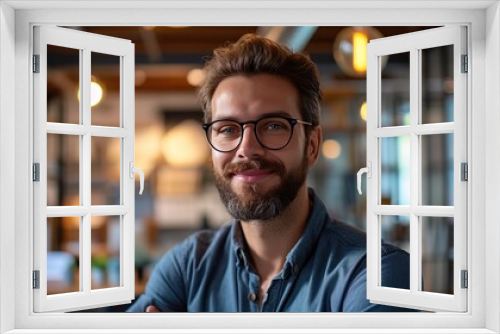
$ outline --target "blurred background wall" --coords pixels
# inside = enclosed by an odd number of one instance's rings
[[[136,294],[142,293],[155,262],[172,246],[199,229],[216,229],[230,219],[220,201],[212,180],[210,168],[210,151],[201,127],[203,114],[197,100],[197,88],[203,80],[203,63],[211,56],[213,49],[238,40],[244,33],[257,33],[308,54],[318,66],[324,99],[321,110],[324,139],[318,164],[309,172],[308,181],[325,203],[331,215],[361,229],[365,230],[366,198],[356,192],[356,172],[366,164],[366,43],[371,39],[428,29],[433,27],[161,27],[69,27],[68,28],[131,40],[135,45],[135,110],[136,130],[135,165],[146,173],[144,195],[136,195]],[[49,45],[48,52],[48,122],[78,123],[79,51]],[[78,217],[48,218],[48,281],[49,294],[78,291]],[[48,134],[48,205],[79,205],[79,137]],[[118,57],[92,53],[92,125],[120,126],[120,63]],[[96,289],[119,285],[119,217],[92,217],[92,288]],[[92,205],[119,204],[120,140],[111,138],[92,138]],[[424,249],[423,266],[427,266],[426,291],[452,293],[453,224],[427,223],[428,244]],[[409,125],[409,56],[402,54],[383,59],[383,125]],[[382,159],[383,170],[381,196],[382,204],[403,204],[409,199],[407,194],[409,167],[405,159],[410,143],[403,138],[385,140]],[[453,79],[449,64],[450,50],[431,51],[425,72],[440,79],[429,92],[430,114],[434,122],[453,120]],[[441,170],[422,186],[427,199],[437,197],[452,203],[453,188],[432,186],[452,183],[453,171],[446,154],[454,143],[444,137],[426,144],[436,149],[426,156],[429,175],[435,170]],[[409,219],[394,215],[382,223],[384,238],[409,251]],[[94,311],[121,311],[124,307],[113,307]]]

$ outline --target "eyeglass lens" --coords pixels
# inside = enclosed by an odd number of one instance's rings
[[[261,145],[268,149],[280,149],[287,145],[292,135],[293,127],[289,120],[284,118],[277,117],[273,118],[264,118],[256,121],[254,133]],[[230,151],[235,149],[240,144],[243,133],[243,127],[239,122],[228,120],[221,120],[213,123],[208,130],[208,137],[213,147],[218,150],[223,151]]]

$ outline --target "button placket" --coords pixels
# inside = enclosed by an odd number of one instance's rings
[[[248,300],[251,302],[255,302],[257,300],[257,296],[254,292],[250,292],[248,295]]]
[[[258,312],[259,310],[258,299],[258,295],[260,287],[260,280],[258,276],[254,273],[250,271],[249,272],[249,292],[247,296],[248,301],[250,302],[250,306],[251,308],[254,312]]]

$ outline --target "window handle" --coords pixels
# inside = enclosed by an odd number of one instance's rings
[[[362,174],[366,173],[368,178],[371,178],[371,162],[367,162],[368,166],[364,168],[361,168],[357,173],[357,187],[359,194],[362,194],[361,187],[361,178]]]
[[[129,173],[129,177],[132,179],[134,179],[135,173],[139,173],[140,177],[140,189],[139,194],[141,195],[143,191],[144,187],[144,173],[141,169],[137,168],[134,167],[134,163],[132,160],[129,164],[130,169],[129,167],[130,172]]]

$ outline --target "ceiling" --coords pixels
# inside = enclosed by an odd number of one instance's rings
[[[88,26],[84,27],[67,27],[72,29],[130,40],[135,44],[136,74],[136,92],[160,92],[193,91],[197,88],[189,84],[186,78],[188,72],[194,68],[202,68],[204,61],[211,56],[213,50],[228,43],[237,41],[242,35],[249,33],[270,34],[282,28],[281,39],[286,42],[292,34],[297,36],[296,27],[225,26],[221,27],[212,26],[172,27],[165,26],[151,27],[125,26]],[[304,50],[319,67],[323,82],[323,86],[332,86],[324,82],[343,83],[326,89],[326,94],[344,94],[356,89],[356,82],[361,80],[346,75],[337,67],[332,55],[332,49],[336,36],[345,27],[332,26],[328,27],[312,27],[312,36],[303,36],[302,41],[305,45]],[[49,58],[49,65],[56,65],[65,69],[68,78],[76,85],[78,81],[78,62],[66,54],[62,48]],[[110,71],[105,57],[93,57],[92,65],[99,68],[99,80],[111,91],[119,88],[118,71]],[[411,27],[390,26],[376,28],[385,36],[390,36],[428,29],[433,27]],[[49,81],[49,90],[58,88],[51,85]],[[397,62],[398,58],[393,56],[391,62]]]

